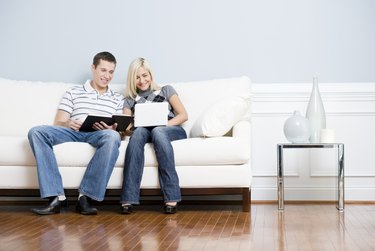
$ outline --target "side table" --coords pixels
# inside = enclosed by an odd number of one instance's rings
[[[284,149],[289,149],[293,148],[297,149],[310,148],[337,148],[338,175],[337,178],[338,191],[337,208],[340,212],[344,210],[344,143],[302,143],[304,144],[296,143],[287,143],[285,144],[277,144],[277,178],[278,200],[278,209],[283,211],[284,207],[284,164],[283,153]]]

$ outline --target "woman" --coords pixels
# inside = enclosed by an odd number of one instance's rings
[[[148,62],[143,58],[136,58],[129,67],[124,105],[124,114],[130,115],[134,115],[134,107],[136,103],[155,102],[169,102],[168,126],[144,127],[138,127],[133,130],[126,150],[124,170],[124,175],[121,199],[122,211],[123,214],[130,214],[133,210],[133,204],[139,204],[140,188],[144,165],[144,145],[149,142],[153,143],[158,165],[159,181],[164,199],[164,212],[168,214],[173,214],[177,212],[177,202],[181,201],[181,196],[178,176],[175,167],[174,154],[171,141],[183,139],[187,137],[185,131],[180,125],[188,119],[187,113],[177,93],[173,87],[169,85],[160,87],[154,82],[152,70]]]

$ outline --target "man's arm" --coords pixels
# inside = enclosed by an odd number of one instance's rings
[[[54,124],[54,125],[66,127],[70,128],[77,131],[79,130],[82,124],[82,121],[76,120],[71,120],[70,118],[70,114],[67,112],[62,110],[58,110],[55,117]]]

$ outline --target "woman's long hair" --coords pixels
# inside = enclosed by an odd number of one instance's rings
[[[136,75],[139,68],[143,67],[144,69],[145,70],[149,72],[151,78],[151,82],[150,87],[151,91],[159,90],[161,88],[155,83],[152,70],[150,65],[146,59],[140,57],[135,59],[134,59],[129,66],[127,80],[127,84],[125,93],[125,97],[129,97],[134,99],[137,95],[138,94],[138,90],[136,86]]]

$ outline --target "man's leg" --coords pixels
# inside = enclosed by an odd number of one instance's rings
[[[93,157],[90,161],[88,165],[85,173],[80,185],[79,192],[93,199],[99,201],[103,201],[107,185],[111,175],[119,154],[119,148],[121,143],[121,139],[119,133],[113,130],[101,130],[93,132],[87,134],[85,141],[95,147],[96,147],[96,151]]]
[[[38,177],[41,196],[43,198],[49,198],[49,202],[45,207],[39,208],[32,208],[32,212],[42,215],[46,215],[59,213],[61,208],[67,206],[67,201],[65,197],[61,177],[53,150],[53,146],[59,144],[70,141],[79,141],[79,136],[72,130],[67,128],[55,126],[38,126],[31,129],[28,134],[29,141],[35,157],[37,164]]]
[[[79,138],[74,131],[68,128],[56,126],[36,126],[29,130],[28,136],[30,144],[36,160],[41,197],[44,198],[55,196],[64,195],[62,180],[58,167],[55,155],[53,151],[53,146],[59,144],[70,141],[79,141]]]

